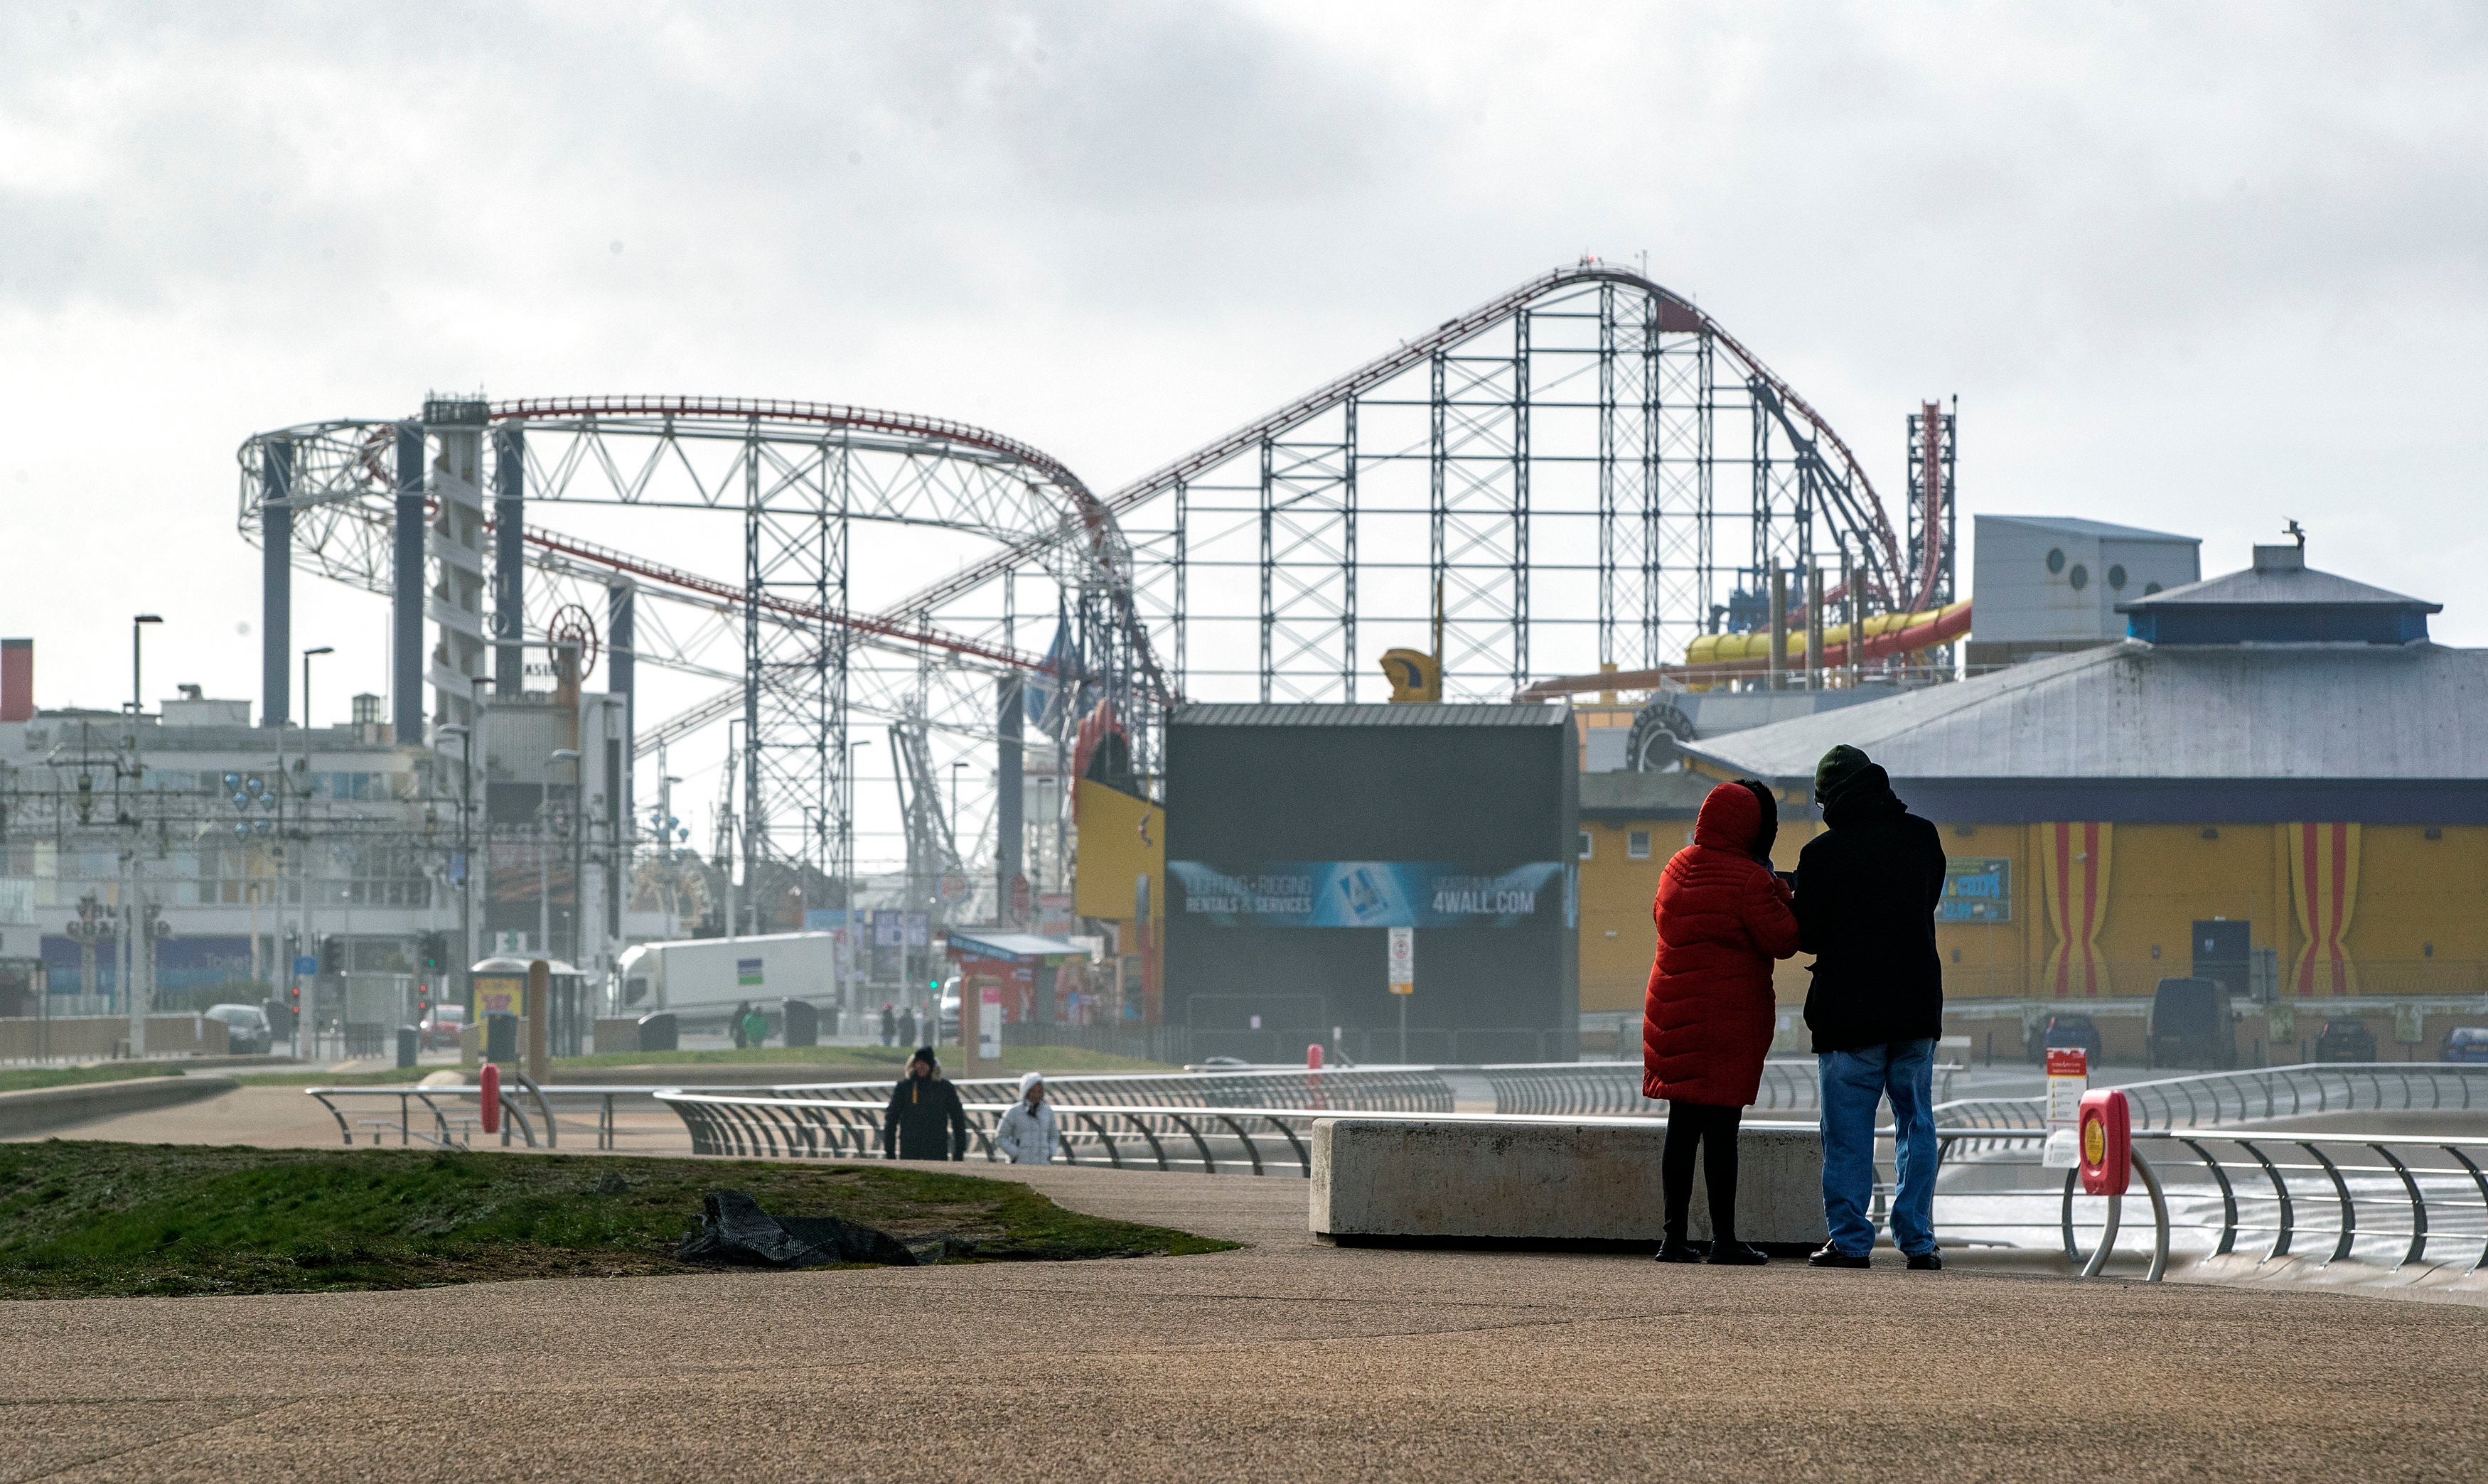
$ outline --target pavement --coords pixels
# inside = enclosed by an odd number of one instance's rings
[[[1306,1186],[1291,1180],[978,1165],[973,1172],[1024,1179],[1070,1207],[1246,1242],[1242,1251],[1179,1259],[518,1282],[391,1293],[0,1302],[1,1479],[437,1478],[472,1472],[535,1479],[782,1479],[1529,1478],[2405,1479],[2476,1477],[2488,1310],[2325,1293],[2070,1280],[2035,1271],[1907,1272],[1890,1256],[1869,1273],[1662,1267],[1633,1256],[1329,1247],[1305,1232]],[[273,1141],[335,1142],[335,1128],[247,1089],[212,1102]]]

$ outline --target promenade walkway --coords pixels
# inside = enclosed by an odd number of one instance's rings
[[[1627,1257],[1331,1248],[1310,1241],[1297,1182],[1061,1168],[1020,1172],[1066,1205],[1249,1241],[1247,1250],[1200,1258],[676,1278],[576,1279],[369,1294],[0,1303],[10,1441],[0,1478],[436,1478],[480,1470],[501,1477],[713,1479],[1597,1478],[2450,1478],[2474,1472],[2488,1311],[2333,1295],[2070,1281],[2004,1274],[1666,1268]]]

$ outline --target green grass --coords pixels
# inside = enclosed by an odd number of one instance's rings
[[[1183,1255],[1229,1249],[1235,1244],[1068,1212],[1022,1184],[946,1173],[866,1166],[408,1150],[309,1151],[50,1140],[0,1145],[0,1299],[223,1294],[400,1288],[547,1276],[667,1274],[717,1271],[673,1257],[711,1190],[747,1190],[773,1215],[837,1215],[906,1238],[943,1232],[975,1239],[978,1261]]]
[[[76,1084],[126,1080],[142,1078],[181,1075],[183,1069],[175,1064],[124,1061],[99,1063],[68,1067],[36,1067],[0,1070],[0,1092],[23,1090]]]

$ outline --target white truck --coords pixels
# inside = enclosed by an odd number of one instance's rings
[[[693,1019],[725,1016],[741,1001],[759,1003],[797,997],[826,1007],[834,1004],[834,935],[828,933],[793,933],[724,938],[706,938],[639,944],[629,949],[619,958],[620,1014],[636,1017],[665,1010]]]

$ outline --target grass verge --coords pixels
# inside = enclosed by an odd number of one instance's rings
[[[705,1191],[747,1190],[773,1215],[843,1217],[906,1238],[943,1232],[975,1239],[979,1262],[1191,1254],[1230,1249],[1235,1244],[1070,1212],[1020,1183],[904,1168],[413,1150],[308,1151],[52,1140],[0,1145],[0,1298],[195,1295],[401,1288],[531,1277],[715,1273],[672,1254],[697,1223]]]
[[[30,1067],[0,1070],[0,1092],[27,1090],[68,1085],[127,1080],[142,1078],[182,1075],[183,1068],[175,1065],[138,1061],[121,1061],[64,1067]]]

